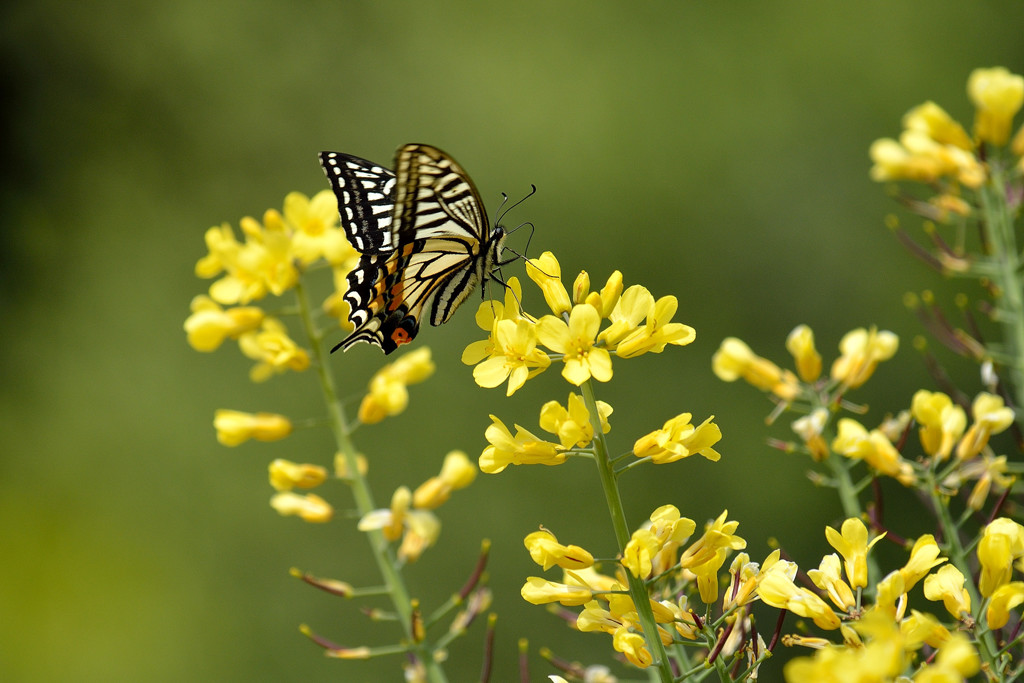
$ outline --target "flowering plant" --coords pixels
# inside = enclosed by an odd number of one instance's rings
[[[629,523],[619,480],[638,466],[685,467],[690,455],[718,462],[721,430],[712,418],[681,411],[613,450],[612,405],[598,398],[624,360],[686,346],[696,338],[695,329],[674,319],[679,304],[613,272],[597,290],[583,271],[566,288],[558,261],[550,251],[526,262],[526,273],[539,290],[548,311],[529,313],[519,279],[509,278],[503,301],[483,301],[475,318],[486,337],[467,346],[461,355],[478,385],[515,394],[527,382],[555,368],[568,386],[540,407],[538,425],[547,438],[492,414],[476,466],[487,475],[526,465],[594,467],[593,485],[606,509],[609,541],[601,548],[582,548],[544,526],[525,537],[524,546],[544,575],[524,577],[521,595],[529,604],[549,606],[578,631],[609,635],[614,659],[654,680],[754,680],[779,645],[810,648],[783,666],[787,681],[960,681],[982,673],[988,680],[1011,681],[1024,671],[1020,608],[1024,601],[1024,532],[1014,494],[1021,468],[1018,406],[1024,405],[1024,272],[1016,231],[1024,189],[1024,128],[1013,134],[1013,119],[1024,101],[1024,78],[999,68],[972,72],[967,90],[977,110],[972,134],[931,101],[908,112],[900,138],[878,140],[870,148],[872,179],[895,183],[899,201],[925,220],[926,247],[891,217],[888,224],[913,254],[945,275],[978,279],[992,296],[979,307],[1002,327],[998,341],[985,341],[967,310],[967,330],[953,327],[929,294],[908,300],[935,338],[980,367],[981,386],[961,390],[937,373],[938,387],[920,390],[886,417],[870,422],[852,397],[900,348],[896,334],[868,326],[845,334],[827,371],[810,326],[794,328],[785,342],[794,366],[786,370],[734,337],[723,340],[710,365],[722,381],[744,380],[772,398],[771,424],[792,413],[791,437],[769,436],[770,447],[808,455],[814,483],[836,490],[845,518],[823,525],[830,551],[808,569],[779,549],[753,559],[727,510],[703,525],[685,516],[677,501],[653,501],[642,524]],[[311,523],[344,523],[334,515],[336,504],[309,491],[333,476],[346,482],[401,631],[397,644],[343,646],[302,627],[333,658],[361,658],[402,654],[407,680],[445,681],[445,647],[489,607],[491,595],[483,579],[489,544],[452,600],[427,613],[410,595],[403,572],[437,540],[442,525],[436,510],[476,477],[477,469],[461,450],[448,453],[439,474],[414,489],[398,485],[387,508],[376,506],[367,481],[374,459],[360,457],[351,438],[356,426],[378,423],[406,409],[409,385],[429,379],[435,368],[424,346],[377,370],[353,418],[339,395],[324,344],[325,320],[346,321],[345,276],[358,257],[339,228],[333,195],[325,191],[310,199],[295,192],[286,197],[283,211],[241,221],[244,243],[226,226],[210,228],[196,274],[216,279],[207,295],[196,297],[184,329],[193,348],[211,352],[230,339],[255,363],[249,377],[258,383],[284,372],[316,371],[337,453],[332,466],[275,459],[269,467],[273,509]],[[218,440],[226,446],[285,438],[305,423],[280,415],[222,410],[213,418]],[[884,517],[881,480],[890,478],[934,520],[934,532],[911,538]],[[582,664],[541,649],[541,654],[559,671],[552,680],[618,681],[605,663]],[[294,340],[282,317],[253,303],[290,292],[302,337]],[[295,569],[293,575],[331,594],[359,598],[365,590]],[[319,269],[331,269],[335,288],[316,310],[305,281]],[[903,549],[896,565],[884,567],[876,548],[891,542]],[[761,624],[765,608],[777,616]],[[493,653],[487,646],[484,679]],[[797,615],[796,633],[785,617]]]

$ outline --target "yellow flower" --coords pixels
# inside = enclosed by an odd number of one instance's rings
[[[817,587],[825,591],[831,601],[841,610],[845,612],[857,604],[852,589],[841,577],[841,563],[838,555],[833,553],[823,557],[818,569],[808,570],[807,575]]]
[[[831,445],[834,451],[846,457],[863,460],[880,473],[894,478],[905,486],[910,486],[917,480],[912,465],[901,457],[887,436],[879,429],[868,431],[854,419],[842,417],[837,424],[837,435]]]
[[[593,556],[583,548],[573,545],[566,546],[558,543],[556,537],[549,531],[542,529],[527,536],[523,542],[529,551],[532,559],[546,570],[556,565],[564,569],[577,570],[592,566],[594,562]]]
[[[543,253],[539,258],[526,260],[526,268],[527,274],[541,289],[546,302],[553,313],[558,317],[569,311],[572,306],[569,296],[560,278],[561,274],[560,266],[554,255],[549,251]]]
[[[909,649],[919,649],[922,642],[936,649],[949,638],[951,634],[934,616],[911,609],[911,616],[904,619],[900,624],[900,630],[907,643]]]
[[[387,541],[394,541],[400,538],[404,530],[407,515],[410,510],[412,499],[411,491],[406,486],[400,486],[393,494],[390,507],[373,510],[363,516],[357,524],[357,529],[361,531],[380,530]]]
[[[398,559],[403,562],[415,562],[427,548],[433,545],[439,536],[441,527],[440,521],[434,514],[427,510],[411,510],[408,515],[402,540],[397,552]]]
[[[589,412],[582,397],[570,392],[567,403],[567,408],[555,401],[546,402],[541,410],[540,419],[541,428],[558,436],[562,446],[567,449],[575,447],[584,447],[593,440],[594,431]],[[612,411],[612,406],[602,401],[597,402],[603,433],[607,433],[610,429],[607,420]]]
[[[590,291],[591,284],[589,274],[584,270],[579,273],[573,284],[572,300],[573,304],[580,304],[586,302]]]
[[[829,454],[829,448],[822,435],[825,427],[828,423],[830,414],[827,408],[820,407],[815,409],[810,413],[794,421],[791,426],[794,432],[803,440],[815,462],[823,461]]]
[[[613,646],[616,651],[622,653],[630,663],[639,668],[646,668],[653,663],[653,658],[646,646],[645,640],[641,634],[635,633],[624,626],[616,630],[613,635]]]
[[[239,339],[239,346],[244,355],[259,362],[250,370],[250,379],[255,382],[265,381],[274,375],[290,370],[301,372],[309,368],[310,358],[307,352],[298,346],[296,342],[289,337],[287,327],[277,318],[264,318],[260,330],[243,333]]]
[[[857,388],[869,379],[879,362],[890,359],[898,349],[898,338],[894,333],[887,331],[878,332],[873,326],[870,330],[859,328],[846,334],[840,342],[841,355],[833,364],[831,371],[831,378],[842,382],[849,388]]]
[[[739,521],[727,521],[728,510],[724,510],[714,521],[708,524],[702,537],[690,546],[680,557],[679,564],[681,568],[691,568],[713,559],[716,552],[720,549],[728,548],[735,550],[745,548],[747,542],[734,534],[738,527]]]
[[[962,408],[953,404],[949,396],[941,392],[932,392],[925,390],[918,390],[912,398],[911,414],[920,425],[919,435],[922,446],[926,452],[940,462],[949,457],[955,444],[960,438],[966,428],[966,415]]]
[[[981,141],[1003,146],[1008,141],[1013,118],[1024,103],[1024,77],[1011,73],[1002,66],[986,69],[980,68],[973,71],[968,78],[967,91],[972,102],[977,109],[975,118],[974,133]]]
[[[882,538],[884,534],[877,536],[868,543],[868,532],[863,522],[856,518],[848,518],[842,524],[840,532],[830,527],[826,527],[826,537],[831,546],[838,551],[843,558],[848,582],[852,588],[862,588],[867,586],[867,554],[869,549]]]
[[[609,312],[602,294],[601,311],[608,311],[606,315],[600,317],[607,317],[612,324],[601,332],[598,338],[608,349],[615,349],[622,340],[639,331],[641,322],[652,315],[655,304],[654,298],[646,288],[640,285],[634,285],[622,292],[621,274],[614,288],[615,300]]]
[[[623,625],[621,621],[612,615],[610,611],[603,608],[597,600],[591,600],[585,604],[584,608],[577,617],[576,624],[577,629],[583,632],[592,632],[599,631],[611,634],[618,628]]]
[[[325,500],[314,494],[301,495],[290,491],[284,491],[274,495],[271,500],[271,505],[281,516],[298,516],[305,521],[315,523],[323,523],[329,521],[333,515],[333,508]]]
[[[981,671],[981,663],[977,651],[964,634],[956,633],[940,646],[933,663],[924,665],[914,678],[914,683],[960,683]]]
[[[712,358],[712,368],[715,375],[723,381],[731,382],[741,378],[759,389],[771,392],[784,400],[792,400],[801,392],[798,378],[791,372],[780,368],[769,360],[758,356],[743,342],[736,338],[725,338]]]
[[[955,146],[968,151],[973,148],[972,142],[961,124],[955,121],[947,112],[934,102],[928,101],[910,110],[903,118],[903,127],[908,130],[920,131],[936,142]]]
[[[807,681],[845,681],[849,680],[878,682],[891,681],[906,668],[906,660],[901,643],[896,639],[877,639],[863,647],[826,647],[816,650],[813,657],[798,657],[785,664],[783,671],[787,683],[801,683]]]
[[[599,302],[588,296],[588,303],[592,303],[598,310],[601,318],[609,318],[618,305],[623,292],[623,280],[621,272],[616,270],[608,278],[605,285],[601,290],[599,294]]]
[[[822,367],[822,358],[815,348],[813,332],[808,325],[799,325],[791,331],[786,341],[786,348],[794,358],[798,374],[801,380],[811,383],[817,380],[820,375]]]
[[[484,300],[478,307],[475,316],[475,321],[478,327],[488,333],[488,338],[471,343],[464,350],[462,356],[462,362],[467,365],[474,365],[494,355],[500,355],[501,351],[494,338],[495,324],[500,320],[528,320],[520,311],[520,303],[522,299],[521,286],[517,277],[511,277],[506,284],[504,301]]]
[[[967,431],[957,448],[957,457],[964,461],[978,454],[987,444],[991,435],[1003,432],[1013,423],[1014,413],[1012,409],[1005,406],[1003,399],[999,396],[983,392],[974,399],[972,406],[972,414],[974,418],[974,422]]]
[[[949,614],[958,619],[969,618],[971,613],[971,601],[968,592],[964,587],[965,577],[954,565],[947,564],[924,579],[924,593],[926,598],[933,601],[942,601]]]
[[[629,542],[624,549],[621,564],[637,578],[647,578],[652,572],[652,559],[661,550],[662,542],[648,529],[639,529],[634,531]]]
[[[876,586],[876,600],[872,610],[882,613],[893,620],[898,621],[902,618],[906,608],[906,590],[902,575],[899,570],[888,573]]]
[[[874,181],[907,180],[928,183],[933,183],[944,177],[951,177],[969,187],[978,188],[986,178],[985,168],[972,153],[952,144],[943,144],[933,139],[924,130],[908,129],[903,132],[898,141],[887,138],[877,140],[871,145],[869,153],[874,164],[869,173]]]
[[[968,497],[967,506],[973,510],[979,510],[983,507],[994,483],[997,491],[1003,491],[1009,487],[1016,481],[1016,477],[1007,475],[1007,456],[991,456],[987,453],[983,453],[980,457],[964,464],[959,471],[959,476],[967,480],[976,479],[976,483]]]
[[[285,197],[283,209],[284,219],[292,230],[290,247],[292,255],[304,266],[308,265],[321,258],[325,258],[333,265],[338,265],[353,258],[357,252],[349,243],[345,234],[338,226],[338,206],[336,198],[331,190],[323,190],[310,198],[299,192],[291,192]]]
[[[479,459],[479,468],[486,473],[499,473],[509,465],[535,464],[556,465],[563,463],[566,458],[565,449],[559,445],[545,441],[519,426],[515,425],[517,432],[514,438],[501,420],[491,414],[492,425],[486,429],[485,436],[491,445],[485,448]]]
[[[539,321],[537,332],[540,342],[552,350],[563,355],[564,367],[562,373],[566,380],[578,387],[591,377],[598,381],[607,382],[613,377],[611,359],[608,350],[594,346],[600,323],[599,313],[591,306],[585,304],[571,307],[568,325],[562,320],[553,316],[545,316]]]
[[[931,569],[945,562],[947,558],[939,557],[940,550],[933,536],[926,533],[917,539],[911,551],[911,555],[905,566],[899,570],[903,578],[905,592],[909,592]]]
[[[236,339],[242,334],[259,328],[264,318],[264,312],[258,307],[251,306],[230,308],[225,310],[208,296],[200,295],[194,298],[191,304],[192,315],[187,318],[184,325],[189,345],[198,351],[207,352],[216,350],[226,338]]]
[[[1024,526],[1008,518],[1003,517],[995,520],[986,526],[977,547],[977,554],[981,569],[979,580],[979,591],[983,597],[989,597],[1001,586],[1009,582],[1011,575],[1013,562],[1024,556]]]
[[[787,571],[792,570],[792,576],[796,575],[797,567],[793,562],[781,560],[781,551],[777,549],[769,554],[760,566],[755,562],[751,562],[747,553],[739,553],[731,564],[729,572],[732,579],[729,584],[733,587],[728,591],[723,604],[723,609],[728,610],[735,606],[744,605],[750,602],[755,595],[756,588],[767,574],[772,571]]]
[[[502,319],[495,322],[493,336],[494,342],[490,357],[477,365],[473,371],[474,379],[479,386],[487,388],[495,388],[508,379],[507,395],[510,396],[521,387],[529,379],[543,372],[550,364],[550,357],[541,349],[537,348],[539,326],[525,319],[511,320]]]
[[[283,415],[268,413],[249,413],[231,410],[220,409],[215,412],[214,425],[217,432],[217,441],[226,446],[236,446],[250,439],[255,439],[261,441],[275,441],[286,437],[292,432],[292,423]]]
[[[638,356],[648,352],[661,353],[667,344],[680,345],[688,345],[694,341],[696,334],[693,328],[685,324],[670,322],[679,305],[675,296],[665,296],[658,300],[646,316],[646,324],[630,334],[616,346],[616,354],[622,358],[629,358]]]
[[[549,581],[539,577],[529,577],[521,590],[521,595],[526,601],[536,605],[546,604],[557,602],[565,606],[577,606],[585,604],[591,600],[593,595],[591,590],[583,586],[571,585]]]
[[[786,609],[800,616],[812,619],[818,627],[827,630],[833,630],[839,628],[841,621],[831,608],[815,593],[806,588],[797,587],[790,576],[784,571],[773,571],[767,573],[757,587],[757,593],[766,604],[779,609]]]
[[[650,516],[648,526],[634,531],[624,550],[621,564],[638,578],[644,578],[652,574],[655,569],[655,562],[659,563],[657,569],[659,573],[667,570],[669,566],[661,566],[675,563],[674,550],[684,541],[690,537],[695,529],[695,523],[689,518],[681,517],[678,509],[670,504],[658,508]],[[672,554],[671,560],[662,557],[666,551]]]
[[[380,530],[387,541],[403,540],[397,554],[401,560],[412,562],[418,559],[424,550],[435,543],[440,533],[440,522],[433,513],[427,510],[410,509],[413,497],[407,487],[402,486],[395,490],[389,508],[373,510],[362,517],[356,527],[361,531]]]
[[[270,483],[277,491],[286,491],[295,488],[313,488],[319,486],[326,480],[328,472],[324,467],[311,464],[301,464],[282,459],[276,459],[269,464]]]
[[[396,415],[404,411],[408,404],[408,385],[422,382],[433,374],[435,368],[429,347],[424,347],[405,354],[392,363],[386,365],[376,372],[369,383],[369,393],[363,398],[359,410],[359,420],[365,424],[372,424],[382,421],[385,417]]]
[[[992,593],[988,606],[986,617],[988,627],[993,630],[1001,628],[1009,621],[1009,611],[1013,609],[1024,602],[1024,582],[1016,581],[1002,585]]]
[[[296,283],[298,276],[290,254],[290,241],[278,211],[268,210],[264,217],[265,226],[249,216],[239,222],[246,239],[244,245],[237,242],[231,229],[227,224],[209,229],[205,235],[209,254],[196,264],[196,275],[206,278],[214,277],[222,271],[228,273],[210,287],[210,297],[222,304],[244,304],[272,293],[279,295]]]
[[[435,509],[448,500],[453,491],[466,487],[473,482],[477,473],[476,469],[463,451],[453,450],[446,455],[439,475],[429,479],[418,487],[413,495],[413,505],[420,509]]]
[[[712,461],[720,460],[720,454],[711,447],[721,439],[721,432],[718,426],[712,422],[713,415],[698,426],[694,427],[691,422],[692,414],[683,413],[666,421],[661,429],[652,432],[635,441],[633,452],[636,457],[649,457],[654,464],[670,463],[694,454],[699,454]]]
[[[890,138],[883,138],[873,142],[869,149],[869,155],[874,164],[870,170],[870,176],[873,181],[880,182],[899,180],[908,180],[920,182],[934,182],[944,171],[934,159],[918,155],[913,155],[899,142]]]

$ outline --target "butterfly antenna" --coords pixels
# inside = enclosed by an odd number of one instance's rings
[[[508,196],[504,193],[502,193],[503,201],[499,208],[499,214],[495,222],[495,227],[500,226],[502,220],[507,213],[518,206],[537,192],[537,189],[535,185],[531,184],[531,191],[523,197],[511,205],[503,209],[508,200]]]

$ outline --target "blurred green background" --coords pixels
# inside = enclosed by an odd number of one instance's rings
[[[760,352],[785,364],[784,336],[798,323],[810,323],[828,363],[844,331],[871,323],[901,334],[902,352],[853,398],[873,407],[868,423],[907,405],[915,388],[933,385],[909,342],[921,327],[900,303],[904,291],[926,287],[955,291],[906,255],[881,223],[894,204],[867,176],[869,142],[898,133],[900,117],[911,106],[932,98],[969,125],[965,78],[978,65],[1024,70],[1024,5],[1018,2],[630,3],[96,2],[14,1],[1,11],[5,223],[0,248],[3,326],[0,486],[0,679],[7,681],[399,680],[398,660],[346,663],[326,659],[296,631],[300,622],[346,645],[387,643],[397,631],[363,619],[356,604],[327,597],[287,577],[291,566],[365,585],[376,583],[363,539],[345,518],[324,527],[279,517],[268,506],[267,463],[275,457],[330,462],[328,433],[309,429],[283,442],[226,449],[216,443],[210,420],[218,407],[316,417],[322,412],[312,374],[285,376],[254,386],[233,344],[210,356],[189,349],[182,328],[190,299],[209,285],[193,276],[206,227],[279,207],[287,191],[315,192],[326,187],[315,153],[332,148],[387,163],[402,142],[427,142],[449,151],[469,170],[494,214],[502,191],[518,198],[534,183],[539,191],[510,217],[537,225],[530,252],[555,251],[569,280],[584,267],[598,284],[615,268],[659,295],[679,296],[679,319],[698,329],[694,345],[616,364],[616,377],[599,395],[614,406],[612,442],[620,451],[676,413],[714,414],[724,433],[718,465],[700,459],[635,472],[624,479],[632,524],[669,501],[700,523],[727,508],[756,559],[776,537],[799,562],[816,564],[825,549],[823,526],[840,518],[835,498],[805,481],[806,461],[764,447],[769,401],[749,387],[720,383],[710,373],[710,357],[724,336],[738,335]],[[581,661],[609,661],[609,638],[573,632],[517,595],[525,576],[537,573],[520,541],[540,524],[598,554],[611,552],[595,471],[580,462],[484,476],[440,510],[445,524],[439,545],[408,571],[410,585],[430,609],[464,582],[483,537],[494,539],[491,576],[499,616],[495,680],[511,680],[518,637]],[[425,329],[416,343],[432,347],[439,372],[414,389],[407,413],[357,433],[381,504],[400,483],[414,487],[437,471],[443,454],[454,447],[478,455],[490,412],[533,429],[542,402],[569,394],[556,372],[549,372],[512,397],[478,388],[458,356],[478,335],[471,309],[441,329]],[[362,346],[333,360],[346,392],[357,396],[384,357]],[[476,680],[482,628],[452,647],[451,680]],[[527,305],[538,309],[540,296],[527,284]],[[534,680],[551,672],[535,657]],[[347,500],[337,484],[326,495]],[[968,368],[964,388],[978,389]]]

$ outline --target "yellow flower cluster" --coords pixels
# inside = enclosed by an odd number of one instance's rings
[[[971,405],[972,418],[945,393],[920,390],[913,396],[910,409],[870,430],[855,418],[843,417],[836,421],[836,435],[829,441],[824,437],[846,391],[861,385],[873,374],[879,362],[891,358],[898,347],[898,338],[890,332],[861,328],[846,334],[840,344],[841,356],[833,362],[829,382],[819,381],[821,358],[815,350],[812,331],[802,324],[788,336],[786,347],[793,354],[797,373],[782,369],[769,360],[755,355],[741,340],[726,338],[712,360],[713,370],[725,382],[743,378],[758,388],[769,391],[792,406],[799,399],[809,404],[793,406],[808,413],[792,422],[792,428],[815,461],[822,461],[832,453],[864,463],[878,474],[893,478],[908,488],[921,482],[926,470],[934,469],[952,457],[955,464],[941,473],[943,490],[954,494],[966,480],[976,482],[968,497],[968,507],[979,511],[992,490],[1005,491],[1016,479],[1010,475],[1006,456],[997,456],[988,445],[991,436],[1005,431],[1014,423],[1014,413],[1000,396],[981,391]],[[911,418],[918,426],[917,432],[925,457],[916,461],[903,458],[895,444],[903,442]]]
[[[210,228],[205,235],[208,253],[195,266],[197,276],[216,279],[206,295],[195,296],[184,327],[189,345],[200,352],[213,352],[228,340],[236,340],[243,354],[256,362],[249,374],[258,383],[285,371],[304,371],[311,366],[311,354],[292,338],[282,320],[254,303],[270,295],[278,296],[297,288],[306,269],[321,263],[332,268],[334,289],[322,306],[326,314],[342,319],[347,318],[347,305],[343,302],[347,274],[359,258],[338,223],[337,198],[327,189],[310,198],[296,191],[286,196],[282,211],[268,210],[261,221],[248,217],[241,219],[241,242],[228,224]],[[471,466],[467,473],[465,456],[451,454],[441,474],[424,484],[415,494],[401,489],[395,493],[387,529],[405,528],[401,555],[412,560],[436,539],[440,526],[429,510],[445,502],[453,490],[468,485],[476,471]],[[434,371],[430,350],[425,347],[398,358],[375,373],[359,408],[359,420],[366,425],[403,412],[408,403],[408,386],[426,380]],[[293,490],[313,488],[327,480],[327,470],[319,465],[300,464],[277,458],[270,465],[270,482],[276,491],[270,505],[282,515],[293,515],[311,523],[331,520],[335,509],[317,494]],[[219,443],[234,447],[249,440],[270,441],[286,438],[293,430],[293,422],[280,414],[217,410],[213,421]],[[336,459],[336,477],[347,480],[357,473],[346,473],[346,458],[339,453]],[[363,524],[375,529],[379,515],[368,515]],[[403,510],[403,501],[408,500],[414,509]]]
[[[870,174],[875,181],[899,181],[904,180],[937,185],[941,193],[931,201],[938,207],[964,215],[970,212],[970,206],[960,196],[959,186],[976,189],[989,179],[988,167],[998,148],[1009,145],[1017,167],[1024,170],[1024,126],[1010,139],[1013,119],[1024,103],[1024,78],[1002,67],[975,69],[968,78],[967,93],[975,108],[973,137],[939,105],[929,101],[911,109],[903,118],[903,131],[898,140],[887,138],[879,139],[872,144],[869,152],[873,163]]]
[[[595,437],[591,416],[582,397],[571,392],[566,407],[555,401],[549,401],[542,407],[539,422],[542,429],[558,436],[560,442],[547,441],[518,425],[514,436],[500,418],[490,415],[492,423],[484,433],[489,444],[480,455],[479,466],[483,472],[492,474],[501,472],[510,465],[560,465],[572,454],[586,452]],[[633,449],[633,456],[658,464],[671,463],[698,453],[711,461],[719,461],[720,455],[712,446],[722,438],[720,429],[709,416],[701,425],[693,426],[690,413],[683,413],[667,421],[663,427],[637,439]],[[604,401],[596,401],[602,433],[607,434],[610,430],[608,419],[614,409]]]
[[[689,609],[685,587],[695,584],[702,600],[709,605],[718,599],[718,573],[731,552],[745,547],[745,541],[734,534],[739,522],[728,521],[726,512],[708,525],[700,538],[687,544],[697,527],[692,520],[682,517],[675,506],[665,505],[653,512],[647,524],[635,531],[619,562],[620,570],[612,577],[595,570],[592,554],[577,546],[559,544],[551,532],[544,530],[526,536],[525,544],[533,560],[546,570],[556,566],[564,570],[563,581],[557,582],[537,577],[528,578],[521,591],[524,599],[533,604],[559,603],[565,606],[585,606],[576,619],[576,627],[583,632],[603,632],[612,636],[613,648],[634,665],[644,669],[652,664],[652,656],[645,642],[636,606],[626,588],[625,570],[639,578],[652,580],[659,587],[653,591],[650,603],[661,641],[668,646],[678,637],[692,642],[701,634],[700,618]],[[746,601],[730,592],[727,596],[733,606]],[[744,561],[729,571],[749,571],[750,563]],[[749,598],[752,592],[749,588],[743,595]]]
[[[974,642],[930,614],[908,608],[908,593],[921,582],[925,599],[942,604],[947,613],[964,629],[972,630],[976,621],[964,574],[944,557],[931,534],[917,538],[905,566],[886,575],[875,587],[875,605],[860,604],[861,589],[867,587],[867,555],[880,536],[869,541],[867,530],[858,519],[847,519],[840,530],[826,529],[829,542],[840,553],[824,557],[818,569],[807,571],[808,576],[834,606],[814,593],[793,583],[794,571],[772,572],[758,583],[757,591],[764,603],[789,610],[812,620],[820,629],[840,631],[842,642],[835,644],[823,639],[794,636],[788,642],[819,648],[813,657],[797,658],[784,669],[787,680],[892,680],[914,666],[916,654],[925,645],[938,652],[917,666],[913,681],[960,681],[979,672],[981,662]],[[1024,526],[1007,518],[998,518],[985,527],[975,555],[981,568],[977,592],[985,599],[985,623],[990,630],[1000,629],[1008,623],[1011,611],[1024,604],[1024,581],[1012,581],[1014,571],[1024,554]]]
[[[562,360],[562,377],[577,387],[590,378],[606,383],[612,376],[612,353],[622,359],[650,353],[660,353],[668,345],[687,345],[695,339],[695,331],[689,326],[671,321],[679,304],[673,295],[656,300],[643,286],[634,285],[624,290],[621,272],[615,271],[600,291],[590,292],[589,275],[582,271],[574,282],[572,299],[562,283],[560,265],[549,251],[539,257],[527,262],[527,273],[540,289],[552,314],[537,319],[521,311],[522,292],[518,281],[511,277],[504,302],[484,302],[477,312],[476,321],[489,337],[467,346],[462,361],[474,366],[474,379],[481,387],[494,388],[507,381],[507,394],[511,395],[529,379],[541,373],[555,360]],[[609,324],[602,330],[602,321]]]
[[[813,332],[807,325],[800,325],[790,333],[786,345],[793,357],[799,376],[791,371],[782,369],[770,360],[758,356],[741,340],[731,337],[724,340],[712,359],[712,371],[723,381],[731,382],[741,378],[759,389],[770,392],[784,401],[791,401],[816,389],[808,386],[818,382],[822,365],[821,357],[815,347]],[[830,378],[845,390],[860,387],[871,377],[880,362],[891,359],[898,349],[898,337],[891,332],[860,328],[845,334],[839,345],[841,354],[831,365]]]
[[[423,347],[399,357],[396,361],[386,365],[376,372],[369,383],[369,393],[364,396],[359,409],[359,418],[362,423],[369,424],[380,422],[386,417],[396,415],[404,411],[408,404],[408,395],[407,386],[424,381],[432,375],[435,369],[429,347]]]
[[[221,276],[210,288],[210,298],[223,305],[244,304],[264,298],[268,294],[280,295],[296,285],[301,269],[322,258],[332,266],[341,266],[352,261],[357,256],[338,224],[337,201],[332,192],[324,190],[310,199],[298,192],[290,193],[285,199],[283,213],[272,209],[265,212],[262,223],[250,217],[243,218],[239,225],[246,240],[238,242],[229,224],[210,228],[205,235],[209,253],[196,264],[196,274],[204,279]]]
[[[389,507],[371,511],[362,517],[357,526],[360,531],[380,530],[387,541],[401,540],[398,552],[399,559],[405,562],[415,562],[426,549],[435,543],[440,534],[441,522],[432,511],[448,500],[452,491],[466,487],[475,479],[476,470],[462,451],[452,451],[445,458],[440,474],[427,480],[413,492],[405,486],[399,487],[393,494]]]
[[[283,212],[271,209],[265,213],[262,222],[247,216],[239,223],[245,240],[240,243],[228,224],[210,228],[205,235],[208,254],[197,262],[195,272],[201,278],[219,278],[209,287],[209,295],[198,295],[191,303],[191,313],[184,325],[189,345],[198,351],[213,352],[228,339],[237,340],[243,353],[257,362],[250,374],[252,381],[263,381],[286,370],[303,371],[311,365],[308,352],[291,339],[283,322],[251,303],[272,295],[279,296],[296,286],[304,269],[321,260],[334,269],[336,289],[323,304],[327,312],[342,321],[347,319],[347,308],[340,305],[346,286],[345,275],[356,263],[358,255],[338,225],[337,203],[333,193],[325,190],[311,198],[294,191],[285,197]]]

